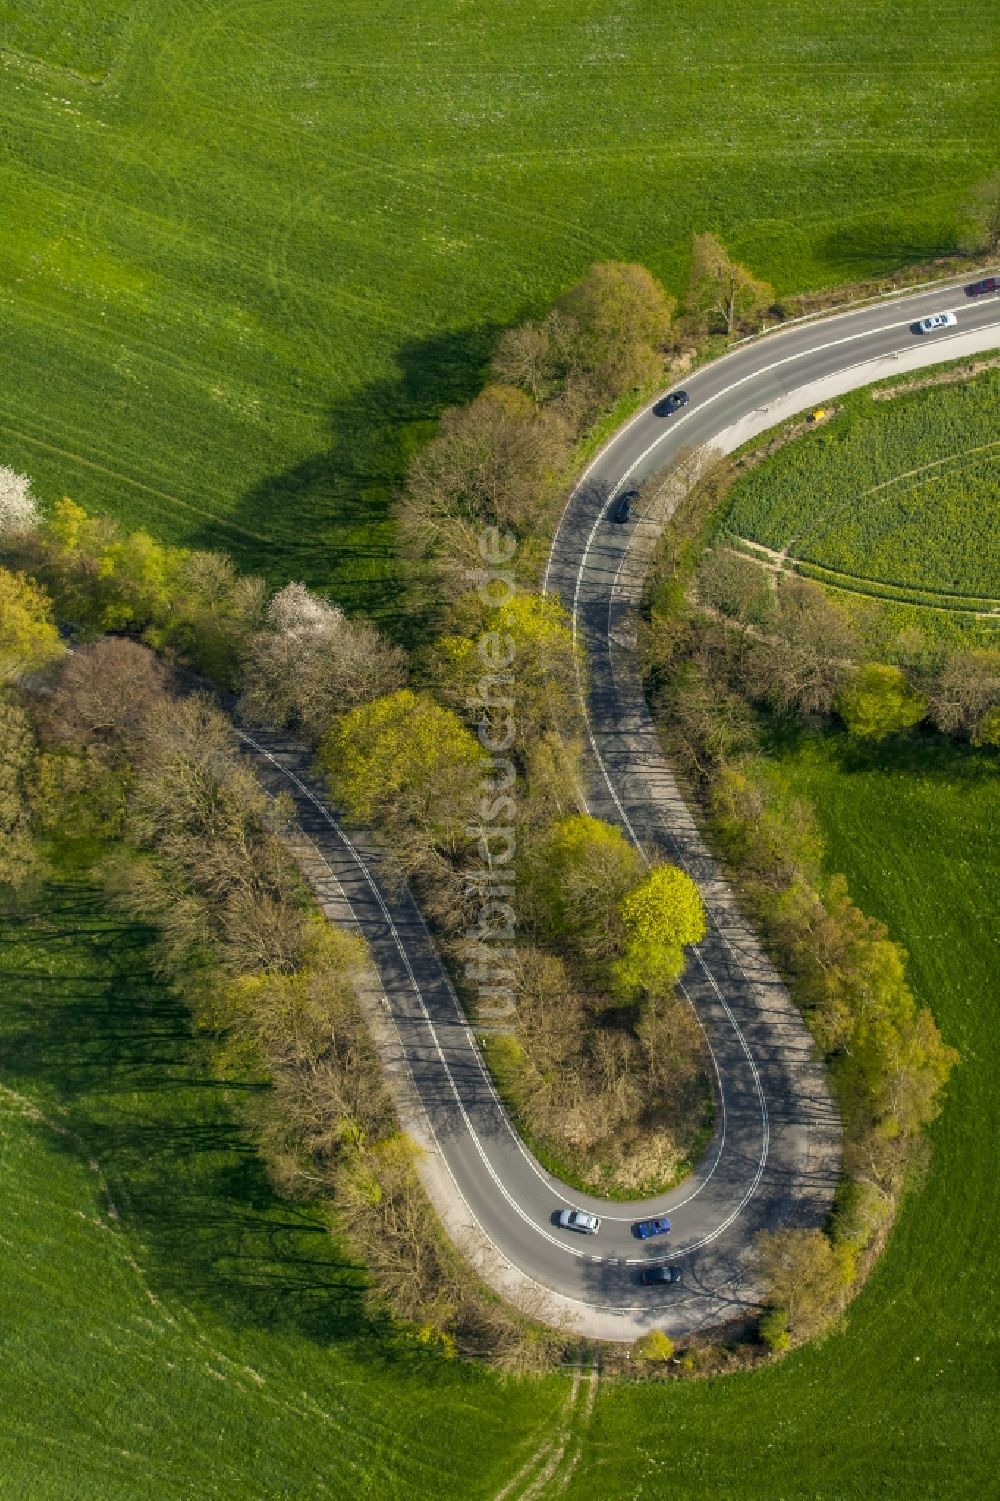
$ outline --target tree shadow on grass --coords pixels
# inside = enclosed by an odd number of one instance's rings
[[[852,224],[833,231],[822,243],[818,254],[824,262],[853,271],[858,278],[889,275],[956,253],[957,247],[953,236],[944,235],[905,239],[887,234],[885,224],[872,223],[868,224]]]
[[[996,782],[1000,762],[995,751],[980,749],[929,730],[894,735],[877,742],[851,735],[843,728],[823,729],[812,728],[792,719],[775,718],[761,718],[762,742],[766,751],[778,756],[806,751],[811,747],[836,759],[838,770],[848,775],[878,773],[917,777],[923,780],[974,787]]]
[[[403,343],[397,354],[398,377],[375,381],[330,407],[330,448],[259,484],[244,497],[234,517],[241,526],[270,538],[265,570],[272,579],[296,579],[327,592],[349,612],[365,612],[397,639],[408,643],[420,635],[420,626],[407,606],[404,573],[396,553],[391,509],[413,450],[429,437],[443,409],[467,401],[480,389],[499,326],[484,324],[471,328],[445,332]]]
[[[79,882],[48,889],[44,900],[18,912],[14,924],[0,914],[0,1025],[3,1081],[38,1104],[46,1123],[36,1125],[47,1149],[97,1164],[106,1183],[112,1222],[137,1242],[137,1258],[153,1291],[222,1319],[233,1328],[256,1327],[322,1342],[369,1336],[376,1356],[395,1358],[403,1352],[368,1317],[362,1301],[364,1270],[342,1254],[317,1209],[276,1198],[238,1109],[257,1086],[213,1077],[208,1040],[193,1034],[187,1013],[169,987],[150,973],[147,933],[108,922],[98,893]]]

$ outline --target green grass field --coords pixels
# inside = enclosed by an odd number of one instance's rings
[[[261,0],[238,6],[215,0],[36,0],[30,7],[0,0],[0,185],[5,209],[0,224],[0,461],[27,470],[47,500],[65,493],[172,540],[224,547],[273,579],[303,578],[392,621],[398,592],[386,503],[407,454],[442,406],[471,394],[497,327],[545,304],[597,257],[639,258],[680,291],[691,230],[713,228],[781,292],[885,271],[953,248],[958,203],[992,164],[1000,110],[995,58],[974,11],[907,0],[892,8],[861,0],[805,9],[782,0],[708,0],[691,13],[638,0],[549,0],[543,8],[526,0],[405,0],[388,12],[358,0]]]
[[[850,396],[832,420],[796,439],[742,477],[733,489],[726,526],[734,535],[787,554],[802,571],[842,591],[910,603],[925,610],[931,622],[942,614],[979,616],[1000,606],[1000,543],[996,529],[997,497],[1000,492],[1000,430],[997,423],[1000,372],[992,369],[967,382],[939,386],[877,401],[864,391]]]
[[[417,1355],[366,1322],[358,1295],[364,1274],[349,1263],[314,1212],[275,1200],[233,1109],[241,1088],[212,1077],[206,1047],[190,1035],[183,1010],[147,967],[144,933],[103,915],[92,888],[68,878],[24,914],[0,922],[0,1126],[4,1203],[0,1241],[0,1495],[31,1501],[150,1501],[381,1497],[401,1491],[427,1498],[493,1496],[548,1432],[567,1389],[563,1378],[506,1387],[480,1371]]]
[[[844,1330],[759,1374],[670,1388],[604,1390],[570,1496],[637,1501],[675,1495],[691,1501],[911,1501],[915,1498],[980,1498],[996,1494],[1000,1444],[996,1421],[1000,1391],[1000,1277],[997,1270],[1000,1206],[994,1147],[1000,1130],[1000,1054],[995,1011],[999,977],[1000,789],[995,758],[940,741],[911,741],[862,751],[840,735],[784,748],[780,758],[791,784],[814,800],[828,841],[830,869],[846,872],[855,897],[865,910],[882,918],[909,950],[911,981],[963,1058],[950,1086],[945,1112],[932,1130],[933,1156],[927,1180],[907,1200],[885,1256],[848,1314]]]

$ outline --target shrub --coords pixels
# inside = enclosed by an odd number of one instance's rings
[[[788,1328],[788,1316],[786,1310],[779,1308],[771,1308],[761,1317],[759,1328],[760,1337],[769,1350],[775,1353],[783,1352],[789,1348],[791,1339]]]
[[[634,1357],[640,1361],[662,1363],[672,1359],[675,1349],[673,1342],[663,1330],[654,1329],[637,1339],[633,1346]]]

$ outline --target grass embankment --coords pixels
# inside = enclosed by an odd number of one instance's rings
[[[905,624],[918,622],[930,633],[995,638],[1000,616],[985,620],[986,613],[1000,611],[1000,553],[995,524],[995,498],[1000,477],[1000,446],[996,420],[1000,373],[991,369],[964,383],[945,383],[883,399],[891,387],[879,387],[880,400],[867,391],[847,396],[839,413],[823,425],[803,433],[736,481],[726,522],[730,534],[784,554],[787,564],[837,591],[839,598],[881,599]]]
[[[505,1385],[474,1368],[403,1350],[388,1328],[369,1325],[361,1301],[364,1271],[345,1257],[316,1212],[275,1199],[235,1106],[248,1087],[212,1074],[208,1041],[191,1034],[185,1010],[150,970],[145,931],[104,913],[98,894],[82,879],[66,876],[21,914],[4,913],[0,928],[4,960],[0,988],[0,1110],[5,1204],[0,1269],[4,1360],[0,1377],[2,1490],[37,1501],[244,1498],[381,1496],[399,1485],[427,1497],[493,1496],[536,1445],[566,1395],[561,1379]]]
[[[711,1140],[714,1124],[714,1100],[706,1084],[699,1113],[694,1107],[686,1113],[675,1135],[683,1138],[685,1153],[669,1171],[657,1166],[657,1148],[661,1146],[653,1127],[647,1129],[648,1149],[646,1161],[639,1166],[640,1152],[635,1150],[624,1160],[602,1160],[600,1153],[577,1154],[573,1157],[563,1141],[554,1141],[531,1129],[524,1092],[525,1052],[514,1035],[481,1035],[480,1045],[497,1088],[526,1146],[548,1172],[572,1189],[624,1203],[659,1195],[685,1180]]]
[[[828,845],[828,869],[843,872],[863,909],[885,921],[910,953],[909,976],[920,1001],[931,1006],[947,1040],[963,1052],[941,1117],[930,1131],[933,1153],[928,1174],[905,1201],[886,1252],[839,1331],[754,1376],[670,1387],[606,1389],[598,1401],[592,1433],[568,1495],[650,1499],[672,1489],[693,1501],[799,1501],[977,1497],[993,1493],[1000,1454],[995,1421],[999,1393],[1000,1285],[995,1268],[1000,1212],[994,1146],[1000,1126],[1000,1051],[994,1005],[999,980],[1000,794],[996,757],[938,740],[918,739],[865,750],[841,735],[805,737],[778,752],[777,760],[791,789],[814,802]]]
[[[492,0],[460,15],[439,0],[408,0],[384,15],[354,0],[334,11],[321,0],[234,6],[41,0],[0,13],[0,63],[5,81],[0,271],[6,379],[0,404],[1,459],[33,475],[45,500],[65,494],[172,541],[228,549],[245,569],[331,588],[342,603],[391,615],[399,596],[387,505],[408,454],[442,406],[470,396],[498,328],[549,302],[597,258],[641,259],[675,291],[683,290],[692,229],[714,228],[779,294],[892,270],[953,248],[958,203],[992,165],[1000,96],[976,13],[906,0],[887,15],[867,0],[791,14],[786,4],[710,1],[691,16],[560,0],[540,11],[527,0]]]

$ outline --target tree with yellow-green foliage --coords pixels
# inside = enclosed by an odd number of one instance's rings
[[[700,942],[706,931],[705,909],[695,881],[676,867],[664,863],[653,868],[645,879],[624,898],[621,904],[621,916],[624,935],[621,955],[613,965],[614,980],[619,993],[628,999],[665,994],[671,990],[683,971],[685,946]]]
[[[448,634],[438,638],[428,656],[428,670],[441,697],[457,709],[476,714],[478,703],[509,702],[517,730],[516,748],[521,751],[550,730],[570,731],[577,725],[584,664],[565,607],[556,597],[520,592],[499,608],[482,612],[476,596],[458,602],[453,615],[470,634]]]
[[[17,681],[52,664],[62,656],[64,649],[52,617],[52,603],[46,591],[26,576],[0,568],[0,681]]]
[[[525,862],[525,875],[520,895],[527,919],[536,922],[542,934],[551,941],[568,945],[586,958],[601,961],[611,958],[618,950],[623,939],[622,902],[641,877],[642,861],[638,851],[628,842],[620,829],[587,815],[574,815],[555,824],[530,852]]]
[[[483,754],[475,738],[452,711],[439,705],[427,695],[404,689],[359,706],[341,718],[321,742],[319,758],[335,796],[362,822],[376,821],[391,834],[402,852],[431,847],[453,850],[467,837],[465,832],[473,817]]]
[[[261,622],[267,591],[262,579],[239,574],[226,555],[165,546],[143,531],[124,534],[111,519],[92,517],[75,502],[65,497],[57,502],[46,522],[12,541],[7,551],[48,589],[60,617],[86,636],[123,631],[142,636],[155,650],[172,649],[222,684],[234,686],[247,640]]]
[[[815,1332],[842,1307],[848,1288],[856,1276],[856,1262],[852,1250],[847,1245],[836,1245],[819,1229],[785,1229],[758,1234],[755,1242],[768,1305],[772,1312],[768,1332],[772,1349],[787,1348],[787,1329],[800,1339]]]
[[[594,384],[600,400],[612,402],[625,391],[638,388],[660,377],[663,367],[663,348],[669,336],[675,300],[643,265],[614,261],[594,263],[579,283],[560,299],[556,310],[571,322],[575,334],[570,344],[572,361]]]
[[[927,712],[927,699],[911,686],[902,670],[896,666],[880,663],[866,663],[856,670],[837,696],[835,707],[852,735],[876,741],[906,730],[920,722]]]

